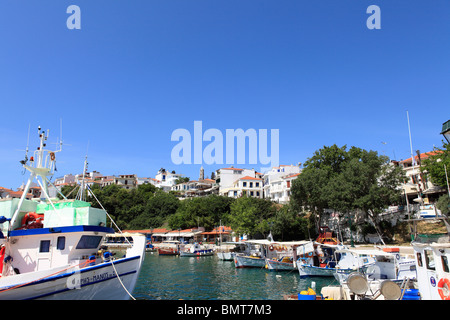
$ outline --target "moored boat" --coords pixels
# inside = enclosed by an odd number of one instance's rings
[[[432,237],[418,237],[411,244],[414,249],[417,268],[417,283],[419,292],[422,299],[427,300],[450,300],[450,239],[449,234],[444,234]]]
[[[291,271],[296,270],[296,266],[295,265],[292,257],[284,257],[278,260],[274,259],[266,259],[266,261],[267,269],[271,271]]]
[[[159,255],[164,256],[175,256],[180,254],[180,252],[179,245],[180,247],[179,241],[166,241],[159,244],[158,245],[157,250]]]
[[[234,256],[235,267],[238,268],[264,268],[266,264],[265,259],[261,257],[255,256],[247,256],[240,254],[238,254]]]
[[[209,256],[213,256],[214,254],[213,250],[211,249],[204,248],[197,243],[194,243],[189,249],[180,251],[180,257],[192,257]]]
[[[108,234],[114,233],[114,229],[106,227],[107,212],[103,209],[91,207],[90,203],[80,200],[68,200],[62,194],[63,200],[57,201],[50,199],[47,186],[51,183],[47,176],[53,175],[55,164],[55,153],[60,151],[49,151],[45,149],[48,134],[39,129],[40,145],[29,160],[27,156],[21,163],[26,170],[31,172],[20,199],[5,199],[0,201],[0,222],[1,226],[0,241],[0,299],[124,299],[133,298],[131,294],[135,286],[144,259],[145,237],[135,235],[123,258],[115,258],[113,252],[101,250],[102,242]],[[43,195],[39,201],[27,200],[26,196],[34,179],[40,185]],[[96,199],[87,185],[88,192]]]

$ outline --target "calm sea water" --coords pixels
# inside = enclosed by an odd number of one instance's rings
[[[319,277],[300,279],[298,271],[286,272],[275,272],[264,269],[255,269],[251,268],[239,269],[235,268],[233,261],[221,261],[216,256],[202,257],[188,257],[160,256],[156,253],[147,253],[144,262],[133,296],[137,299],[158,300],[263,300],[282,300],[284,295],[296,294],[311,287],[313,280],[316,284],[316,290],[319,294],[321,288],[330,284],[338,284],[333,278],[319,278]]]

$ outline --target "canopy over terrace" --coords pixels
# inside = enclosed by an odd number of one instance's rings
[[[174,230],[160,233],[156,233],[152,234],[152,239],[158,239],[154,241],[163,241],[178,240],[182,242],[187,242],[191,240],[196,242],[198,238],[203,231],[204,233],[204,228],[194,228],[196,229],[192,229]]]
[[[203,237],[203,241],[208,242],[218,242],[220,241],[225,242],[232,241],[231,237],[232,231],[231,227],[225,226],[215,227],[212,231],[206,232],[202,232],[201,235]]]

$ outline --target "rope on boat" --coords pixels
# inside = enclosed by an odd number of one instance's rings
[[[130,297],[134,300],[136,300],[126,288],[119,276],[119,275],[114,265],[113,260],[112,258],[110,261],[116,275],[118,280],[119,280],[119,281],[123,288]]]
[[[128,244],[132,246],[132,245],[128,239],[123,233],[122,231],[117,225],[107,211],[100,202],[95,195],[89,186],[90,185],[87,185],[87,189],[90,193],[96,200],[101,207],[105,212],[111,221],[118,230],[124,237]]]

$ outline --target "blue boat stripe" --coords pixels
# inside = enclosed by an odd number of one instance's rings
[[[40,295],[25,299],[23,300],[32,300],[41,298],[52,295],[57,294],[71,290],[79,290],[76,288],[73,289],[67,288],[64,289],[45,294]],[[116,276],[105,279],[102,279],[84,284],[80,285],[80,287],[83,287],[110,280],[116,279],[118,277]],[[134,274],[137,272],[136,270],[125,273],[121,274],[120,273],[119,277],[128,276],[126,275]]]
[[[97,269],[99,269],[111,266],[111,262],[107,263],[103,263],[98,265],[90,266],[87,267],[79,270],[67,272],[63,274],[47,277],[43,279],[33,282],[28,283],[24,285],[20,286],[20,288],[30,286],[56,280],[60,278],[68,277],[71,276],[76,273],[80,273],[80,274],[91,271]],[[138,259],[141,257],[139,256],[135,256],[133,257],[120,259],[119,261],[114,261],[114,265],[117,265],[126,262]],[[11,286],[0,288],[0,293],[5,290],[12,287],[16,287],[18,285],[15,285]]]

